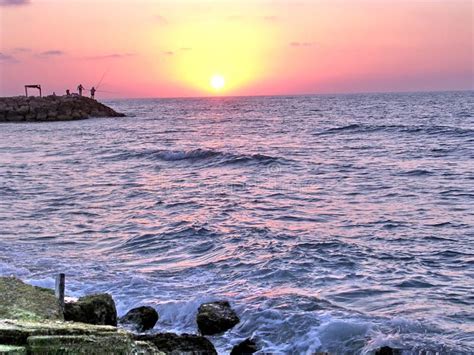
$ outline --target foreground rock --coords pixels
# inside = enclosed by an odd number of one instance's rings
[[[153,343],[159,351],[168,354],[182,354],[184,353],[188,355],[217,355],[217,352],[212,343],[204,337],[196,335],[185,334],[179,335],[172,333],[160,333],[162,334],[144,335],[136,335],[134,340],[149,342]]]
[[[56,354],[66,355],[87,354],[143,354],[157,355],[170,354],[188,354],[213,355],[217,353],[211,342],[202,336],[194,335],[159,334],[153,335],[135,335],[114,326],[89,324],[76,322],[66,322],[61,319],[58,303],[51,290],[28,285],[15,278],[0,277],[0,354],[26,354],[33,355]],[[73,308],[76,316],[84,317],[88,323],[92,320],[104,323],[116,323],[115,305],[111,296],[106,294],[82,297],[76,303],[66,306]]]
[[[248,338],[239,344],[233,347],[232,351],[231,351],[230,355],[241,355],[252,354],[258,351],[260,349],[259,348],[254,340]]]
[[[25,96],[0,98],[0,122],[19,122],[62,121],[84,119],[92,117],[123,117],[124,115],[97,101],[89,98],[75,95],[71,96],[58,96],[36,97],[23,97]]]
[[[100,326],[78,323],[73,323],[54,321],[39,321],[31,322],[15,320],[0,320],[0,353],[4,353],[19,354],[122,354],[159,354],[158,349],[151,343],[136,342],[131,335],[114,327],[108,326]]]
[[[10,319],[27,320],[31,321],[44,319],[49,320],[62,320],[63,318],[57,301],[52,290],[28,285],[17,279],[12,277],[0,277],[0,319]]]
[[[155,325],[159,318],[158,314],[154,308],[149,306],[142,306],[131,310],[124,316],[119,319],[119,321],[121,324],[130,326],[139,332],[143,332],[152,329]]]
[[[212,335],[224,332],[230,329],[240,322],[240,320],[235,312],[227,301],[219,301],[217,302],[207,303],[203,304],[199,307],[197,317],[196,319],[199,330],[203,335]]]
[[[99,325],[106,325],[117,326],[117,313],[115,303],[110,294],[97,294],[81,297],[75,302],[65,304],[64,317],[65,321],[71,321]]]

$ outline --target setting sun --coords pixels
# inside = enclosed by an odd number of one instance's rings
[[[224,88],[225,84],[225,78],[220,75],[215,75],[211,78],[210,83],[212,88],[216,90],[220,90]]]

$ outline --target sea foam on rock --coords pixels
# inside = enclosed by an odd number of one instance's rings
[[[240,319],[227,301],[216,301],[218,302],[204,303],[199,307],[196,319],[199,330],[203,335],[212,335],[224,332],[230,329],[240,322]]]
[[[143,332],[152,329],[155,325],[159,318],[157,311],[153,307],[147,306],[141,306],[131,310],[124,316],[119,319],[119,323],[130,326],[139,332]]]
[[[0,98],[0,122],[19,122],[62,121],[84,119],[92,117],[122,117],[126,115],[117,112],[111,108],[93,99],[76,95],[69,96],[26,97],[23,96],[13,97],[4,97]]]

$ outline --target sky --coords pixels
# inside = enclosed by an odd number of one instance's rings
[[[45,93],[63,94],[67,88],[74,92],[79,83],[87,88],[98,87],[98,95],[105,98],[146,97],[184,97],[222,95],[275,95],[411,91],[474,90],[474,1],[470,0],[239,0],[120,0],[0,0],[0,96],[22,95],[25,84],[41,84]]]

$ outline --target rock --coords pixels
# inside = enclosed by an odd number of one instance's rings
[[[240,322],[238,317],[234,310],[230,306],[229,302],[225,301],[219,301],[215,302],[202,304],[199,308],[196,320],[199,330],[204,335],[212,335],[224,332],[230,329]]]
[[[85,119],[91,117],[123,117],[124,115],[113,110],[113,109],[87,97],[75,96],[60,96],[55,97],[51,96],[45,97],[26,97],[21,96],[17,97],[8,97],[0,98],[0,122],[29,121],[54,121],[78,119]]]
[[[59,320],[63,319],[58,303],[53,290],[28,285],[17,279],[12,277],[0,277],[0,319],[31,320],[40,320],[44,319],[55,320]]]
[[[27,352],[26,347],[11,346],[5,345],[0,345],[0,354],[5,355],[27,355]]]
[[[91,295],[79,298],[77,302],[67,303],[65,304],[64,319],[68,321],[72,321],[98,325],[106,325],[117,326],[117,314],[114,299],[108,294],[97,294],[95,295]]]
[[[0,320],[0,354],[62,354],[66,355],[87,354],[161,354],[153,343],[142,341],[135,341],[132,335],[115,327],[55,321],[49,321],[33,322]]]
[[[252,354],[258,351],[259,349],[255,341],[249,338],[239,344],[233,347],[232,351],[231,351],[230,355],[239,355]]]
[[[154,308],[149,306],[142,306],[131,310],[124,316],[119,319],[119,323],[126,325],[130,325],[138,331],[143,332],[147,330],[152,329],[155,325],[159,318],[158,314]]]
[[[184,353],[188,355],[217,355],[217,352],[212,343],[207,338],[196,335],[185,334],[179,335],[172,333],[157,333],[159,334],[147,335],[135,335],[134,339],[137,341],[144,341],[153,343],[158,349],[160,351],[166,354],[182,354]]]
[[[34,354],[120,354],[129,354],[132,347],[132,340],[128,337],[115,334],[104,336],[83,335],[77,336],[32,336],[27,339],[28,351]]]
[[[394,349],[388,346],[385,346],[381,348],[377,350],[376,349],[375,355],[397,355],[401,354],[401,351],[398,349]]]

